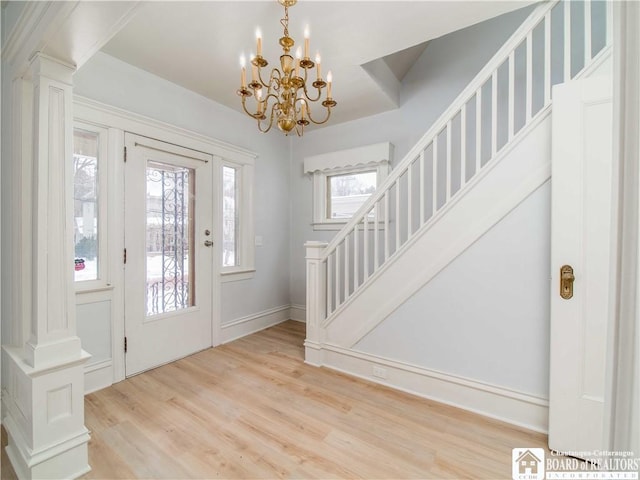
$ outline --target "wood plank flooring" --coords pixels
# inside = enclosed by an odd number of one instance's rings
[[[219,347],[210,349],[126,380],[85,397],[86,424],[91,432],[89,453],[92,470],[84,479],[160,478],[222,478],[511,478],[511,449],[515,447],[546,447],[546,436],[322,368],[311,367],[303,363],[304,324],[290,321]],[[3,479],[6,456],[3,450]]]

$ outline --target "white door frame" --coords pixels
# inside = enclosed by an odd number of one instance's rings
[[[105,126],[118,133],[111,140],[109,163],[115,167],[114,175],[116,179],[114,185],[110,185],[114,190],[115,204],[109,207],[123,213],[124,205],[124,164],[123,159],[125,131],[170,143],[212,155],[213,161],[213,186],[221,184],[220,172],[222,163],[225,159],[237,162],[244,162],[248,159],[255,159],[257,155],[247,150],[177,127],[82,97],[76,96],[74,100],[74,116],[78,119]],[[113,383],[124,380],[125,376],[125,357],[122,339],[124,339],[124,304],[122,290],[124,279],[121,256],[115,255],[109,259],[112,268],[114,284],[120,287],[115,289],[112,325],[113,351]],[[212,274],[212,346],[221,344],[221,306],[220,243],[213,237],[215,243],[213,256],[214,268]],[[120,222],[115,222],[114,228],[109,231],[109,243],[113,243],[115,251],[123,252],[124,246],[124,225]],[[214,194],[213,199],[214,222],[216,216],[222,215],[219,196]],[[215,226],[212,231],[217,232]]]
[[[640,455],[640,248],[640,34],[637,27],[640,22],[640,4],[636,2],[613,2],[613,66],[614,94],[613,104],[614,160],[614,213],[616,237],[614,248],[618,252],[615,259],[617,274],[611,286],[613,302],[612,322],[609,329],[608,342],[607,389],[608,397],[604,401],[609,414],[605,416],[605,444],[611,450],[631,450]]]

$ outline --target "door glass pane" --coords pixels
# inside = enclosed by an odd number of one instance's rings
[[[376,190],[377,180],[377,171],[370,171],[368,172],[327,176],[329,201],[328,204],[328,218],[333,219],[349,219],[364,203],[372,193]]]
[[[74,133],[73,159],[74,169],[74,240],[75,252],[74,267],[75,271],[74,276],[75,281],[95,280],[99,278],[98,265],[98,146],[99,134],[76,129]]]
[[[195,305],[194,231],[195,173],[193,169],[149,161],[147,165],[146,184],[146,293],[147,316],[180,310]]]
[[[239,223],[238,218],[238,169],[231,167],[223,166],[223,267],[231,267],[239,265],[238,248],[237,249]]]

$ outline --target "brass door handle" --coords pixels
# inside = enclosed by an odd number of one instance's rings
[[[573,268],[569,265],[563,265],[560,270],[560,296],[564,299],[569,299],[573,297],[573,286],[575,279]]]

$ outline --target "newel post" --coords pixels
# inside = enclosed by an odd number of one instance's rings
[[[315,241],[305,242],[306,254],[306,326],[305,355],[305,363],[320,367],[323,363],[322,358],[322,345],[324,338],[324,333],[322,329],[322,323],[325,317],[326,299],[326,263],[322,258],[322,253],[328,243]]]

